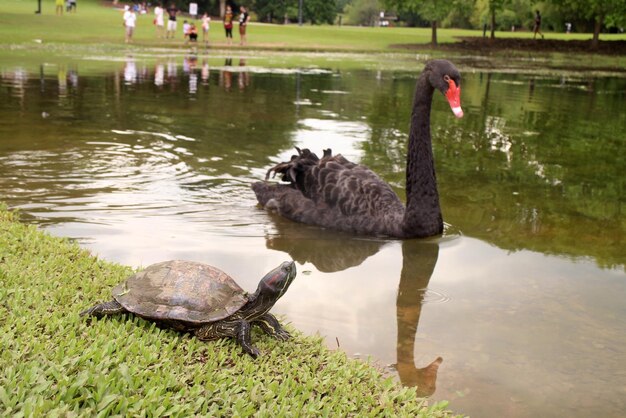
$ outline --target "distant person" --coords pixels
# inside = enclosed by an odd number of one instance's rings
[[[189,41],[195,43],[197,42],[198,34],[197,28],[193,22],[192,22],[189,27],[188,30],[188,35]]]
[[[164,85],[164,65],[161,63],[157,63],[155,67],[155,75],[154,84],[159,87]]]
[[[130,9],[125,12],[124,17],[124,21],[126,38],[125,39],[126,43],[131,43],[135,28],[137,16],[134,10]]]
[[[56,15],[63,15],[64,1],[65,0],[56,0],[55,5],[56,6],[55,11]]]
[[[123,26],[126,27],[126,21],[131,12],[130,10],[130,6],[129,5],[125,5],[124,7],[123,20]]]
[[[158,38],[163,38],[164,32],[165,32],[164,21],[164,10],[161,4],[159,3],[155,6],[154,11],[155,18],[154,22],[156,26],[156,33]]]
[[[65,65],[61,65],[58,67],[57,80],[58,78],[58,83],[59,97],[65,97],[67,94],[67,71]]]
[[[125,63],[124,70],[124,80],[126,85],[135,84],[137,80],[137,73],[136,64],[134,60],[130,57],[128,57]],[[134,11],[133,9],[133,13],[137,13]]]
[[[224,66],[225,68],[221,71],[220,72],[220,84],[223,85],[223,86],[226,91],[230,91],[232,86],[232,71],[230,71],[230,67],[232,66],[232,58],[226,58]]]
[[[210,72],[210,70],[208,62],[206,59],[204,59],[202,64],[201,73],[201,79],[203,82],[204,83],[208,83]]]
[[[183,31],[184,42],[185,42],[186,44],[189,39],[189,33],[190,25],[187,20],[184,20],[182,29]]]
[[[176,18],[179,12],[179,11],[174,3],[172,2],[167,10],[168,16],[168,23],[167,27],[166,38],[175,38],[175,32],[177,27],[177,23]]]
[[[239,63],[240,68],[244,70],[239,72],[238,77],[238,86],[240,90],[241,91],[245,90],[245,88],[249,86],[250,83],[249,74],[243,67],[247,66],[246,65],[246,60],[242,58]]]
[[[539,10],[536,10],[536,12],[534,22],[534,30],[533,28],[534,34],[533,39],[535,39],[537,34],[540,34],[542,39],[544,39],[544,36],[540,29],[541,25],[541,15]]]
[[[566,22],[568,23],[565,23],[566,29],[566,33],[569,34],[571,33],[572,25],[570,22]]]
[[[240,6],[239,22],[240,44],[240,45],[244,45],[245,44],[247,40],[246,33],[248,23],[250,19],[250,16],[244,6]]]
[[[77,0],[69,0],[69,11],[72,12],[76,13],[77,9]]]
[[[233,20],[233,14],[232,9],[230,5],[227,5],[223,20],[223,21],[227,43],[228,45],[232,45],[232,40],[233,34],[232,36]]]
[[[210,16],[205,12],[202,17],[202,22],[203,42],[208,45],[208,34],[210,26]]]

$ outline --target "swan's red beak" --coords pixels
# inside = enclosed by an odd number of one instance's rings
[[[463,118],[463,111],[461,107],[460,96],[461,91],[460,86],[457,86],[454,80],[450,79],[449,78],[448,83],[449,87],[445,95],[455,116],[458,118]]]

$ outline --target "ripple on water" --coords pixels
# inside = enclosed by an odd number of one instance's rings
[[[438,304],[445,303],[450,301],[450,297],[443,293],[434,289],[426,288],[424,292],[424,296],[422,302],[424,304]]]
[[[255,202],[249,188],[252,179],[244,175],[251,170],[244,166],[238,167],[244,174],[243,178],[215,171],[203,163],[200,170],[185,148],[173,145],[173,141],[191,142],[195,139],[185,136],[139,131],[115,130],[111,133],[126,136],[123,141],[107,139],[83,142],[81,149],[63,148],[41,151],[18,151],[5,158],[0,158],[0,168],[15,175],[0,180],[0,185],[10,195],[15,207],[28,209],[44,223],[61,218],[68,222],[101,224],[118,223],[140,218],[158,218],[163,222],[186,223],[191,219],[202,227],[223,234],[261,235],[262,231],[258,225],[263,221],[255,216]],[[39,199],[38,205],[31,205],[34,194]],[[149,142],[138,143],[147,138]],[[242,224],[250,227],[241,229]]]

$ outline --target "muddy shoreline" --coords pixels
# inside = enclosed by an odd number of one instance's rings
[[[615,56],[622,55],[626,55],[626,41],[619,40],[615,41],[600,41],[597,49],[591,50],[591,40],[563,40],[541,39],[501,38],[492,39],[479,37],[462,37],[458,42],[442,44],[438,45],[436,49],[458,51],[462,51],[485,54],[490,52],[511,50],[516,51],[541,52],[552,53],[582,53],[599,54]],[[422,49],[428,46],[423,44],[397,44],[392,46],[393,48],[409,50],[416,49]]]
[[[601,41],[596,51],[590,49],[590,40],[565,40],[505,38],[492,40],[488,38],[476,37],[459,38],[459,42],[441,44],[436,47],[424,44],[398,44],[392,45],[393,49],[408,51],[422,51],[426,50],[443,52],[458,53],[465,55],[460,61],[465,61],[466,65],[483,70],[512,71],[541,71],[545,72],[560,71],[590,72],[620,74],[626,74],[626,65],[622,65],[626,56],[626,41]],[[582,58],[589,56],[591,61]]]

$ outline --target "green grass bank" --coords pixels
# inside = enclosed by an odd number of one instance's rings
[[[124,45],[124,29],[122,23],[122,9],[124,2],[120,2],[116,7],[110,1],[80,0],[77,13],[65,13],[61,16],[55,16],[54,0],[42,0],[42,15],[35,15],[36,0],[2,0],[0,4],[0,44],[10,45],[34,43],[36,39],[43,43],[98,44]],[[250,46],[254,48],[264,48],[298,50],[349,50],[370,51],[387,49],[389,45],[397,43],[426,43],[430,41],[430,29],[412,28],[374,28],[349,26],[309,25],[272,25],[253,22],[249,30]],[[135,46],[152,47],[179,48],[183,46],[182,31],[182,21],[188,17],[180,16],[175,39],[161,39],[157,38],[152,14],[138,15],[134,41]],[[210,45],[214,47],[226,47],[224,32],[221,21],[212,21],[209,33]],[[462,34],[468,37],[473,31],[457,31],[441,30],[441,42],[452,42],[455,35]],[[237,33],[232,49],[239,49]]]
[[[111,1],[93,0],[80,0],[77,13],[65,13],[61,16],[55,15],[54,0],[42,0],[42,14],[35,14],[36,0],[2,0],[0,4],[0,45],[12,45],[42,43],[67,43],[75,45],[103,44],[124,45],[124,29],[122,23],[122,8],[125,1],[113,6]],[[396,28],[317,25],[274,25],[252,22],[249,31],[250,47],[293,50],[342,51],[387,51],[392,45],[407,44],[429,44],[431,37],[431,28]],[[157,39],[152,14],[138,15],[136,31],[134,37],[135,45],[147,47],[182,48],[182,21],[189,18],[181,15],[176,40]],[[438,41],[443,44],[455,42],[461,37],[482,36],[482,30],[438,29]],[[227,47],[221,21],[213,21],[209,32],[210,44],[214,47]],[[546,39],[561,40],[576,40],[591,39],[591,34],[546,33]],[[532,38],[532,32],[496,32],[496,38]],[[601,40],[626,40],[626,34],[601,34]],[[237,49],[238,34],[232,49]]]
[[[373,365],[347,358],[344,353],[326,349],[320,338],[304,336],[292,330],[296,337],[287,342],[279,342],[261,333],[255,333],[254,340],[263,355],[255,361],[242,353],[240,347],[230,340],[203,342],[184,334],[158,328],[151,323],[130,315],[88,322],[77,313],[97,301],[109,299],[111,287],[133,272],[130,268],[99,259],[69,240],[53,237],[32,226],[19,223],[17,214],[0,207],[0,416],[28,416],[250,416],[374,416],[439,417],[450,416],[445,402],[429,405],[410,388],[403,388],[391,378],[386,378]]]
[[[122,22],[122,2],[114,8],[108,0],[80,0],[77,13],[64,13],[61,17],[54,14],[54,0],[42,0],[42,14],[35,14],[36,0],[1,0],[0,5],[0,66],[53,64],[71,59],[98,64],[132,55],[144,59],[168,56],[194,54],[211,57],[222,56],[252,57],[262,60],[254,64],[287,67],[316,65],[331,68],[373,68],[377,70],[413,69],[416,55],[431,58],[447,58],[466,68],[489,70],[550,72],[557,71],[603,71],[623,73],[626,66],[626,54],[581,53],[569,47],[565,40],[579,42],[591,39],[591,34],[546,33],[546,42],[533,42],[531,32],[496,32],[498,44],[481,44],[482,31],[453,29],[438,30],[439,48],[431,48],[429,44],[431,33],[429,28],[382,28],[378,27],[270,25],[253,22],[249,29],[249,44],[244,47],[238,46],[238,34],[232,47],[226,45],[221,21],[212,22],[207,49],[201,42],[196,49],[184,44],[180,27],[174,40],[158,39],[150,14],[139,16],[133,44],[125,44]],[[601,41],[615,41],[615,47],[626,42],[626,34],[610,35],[602,34]],[[459,42],[470,38],[478,42]]]

